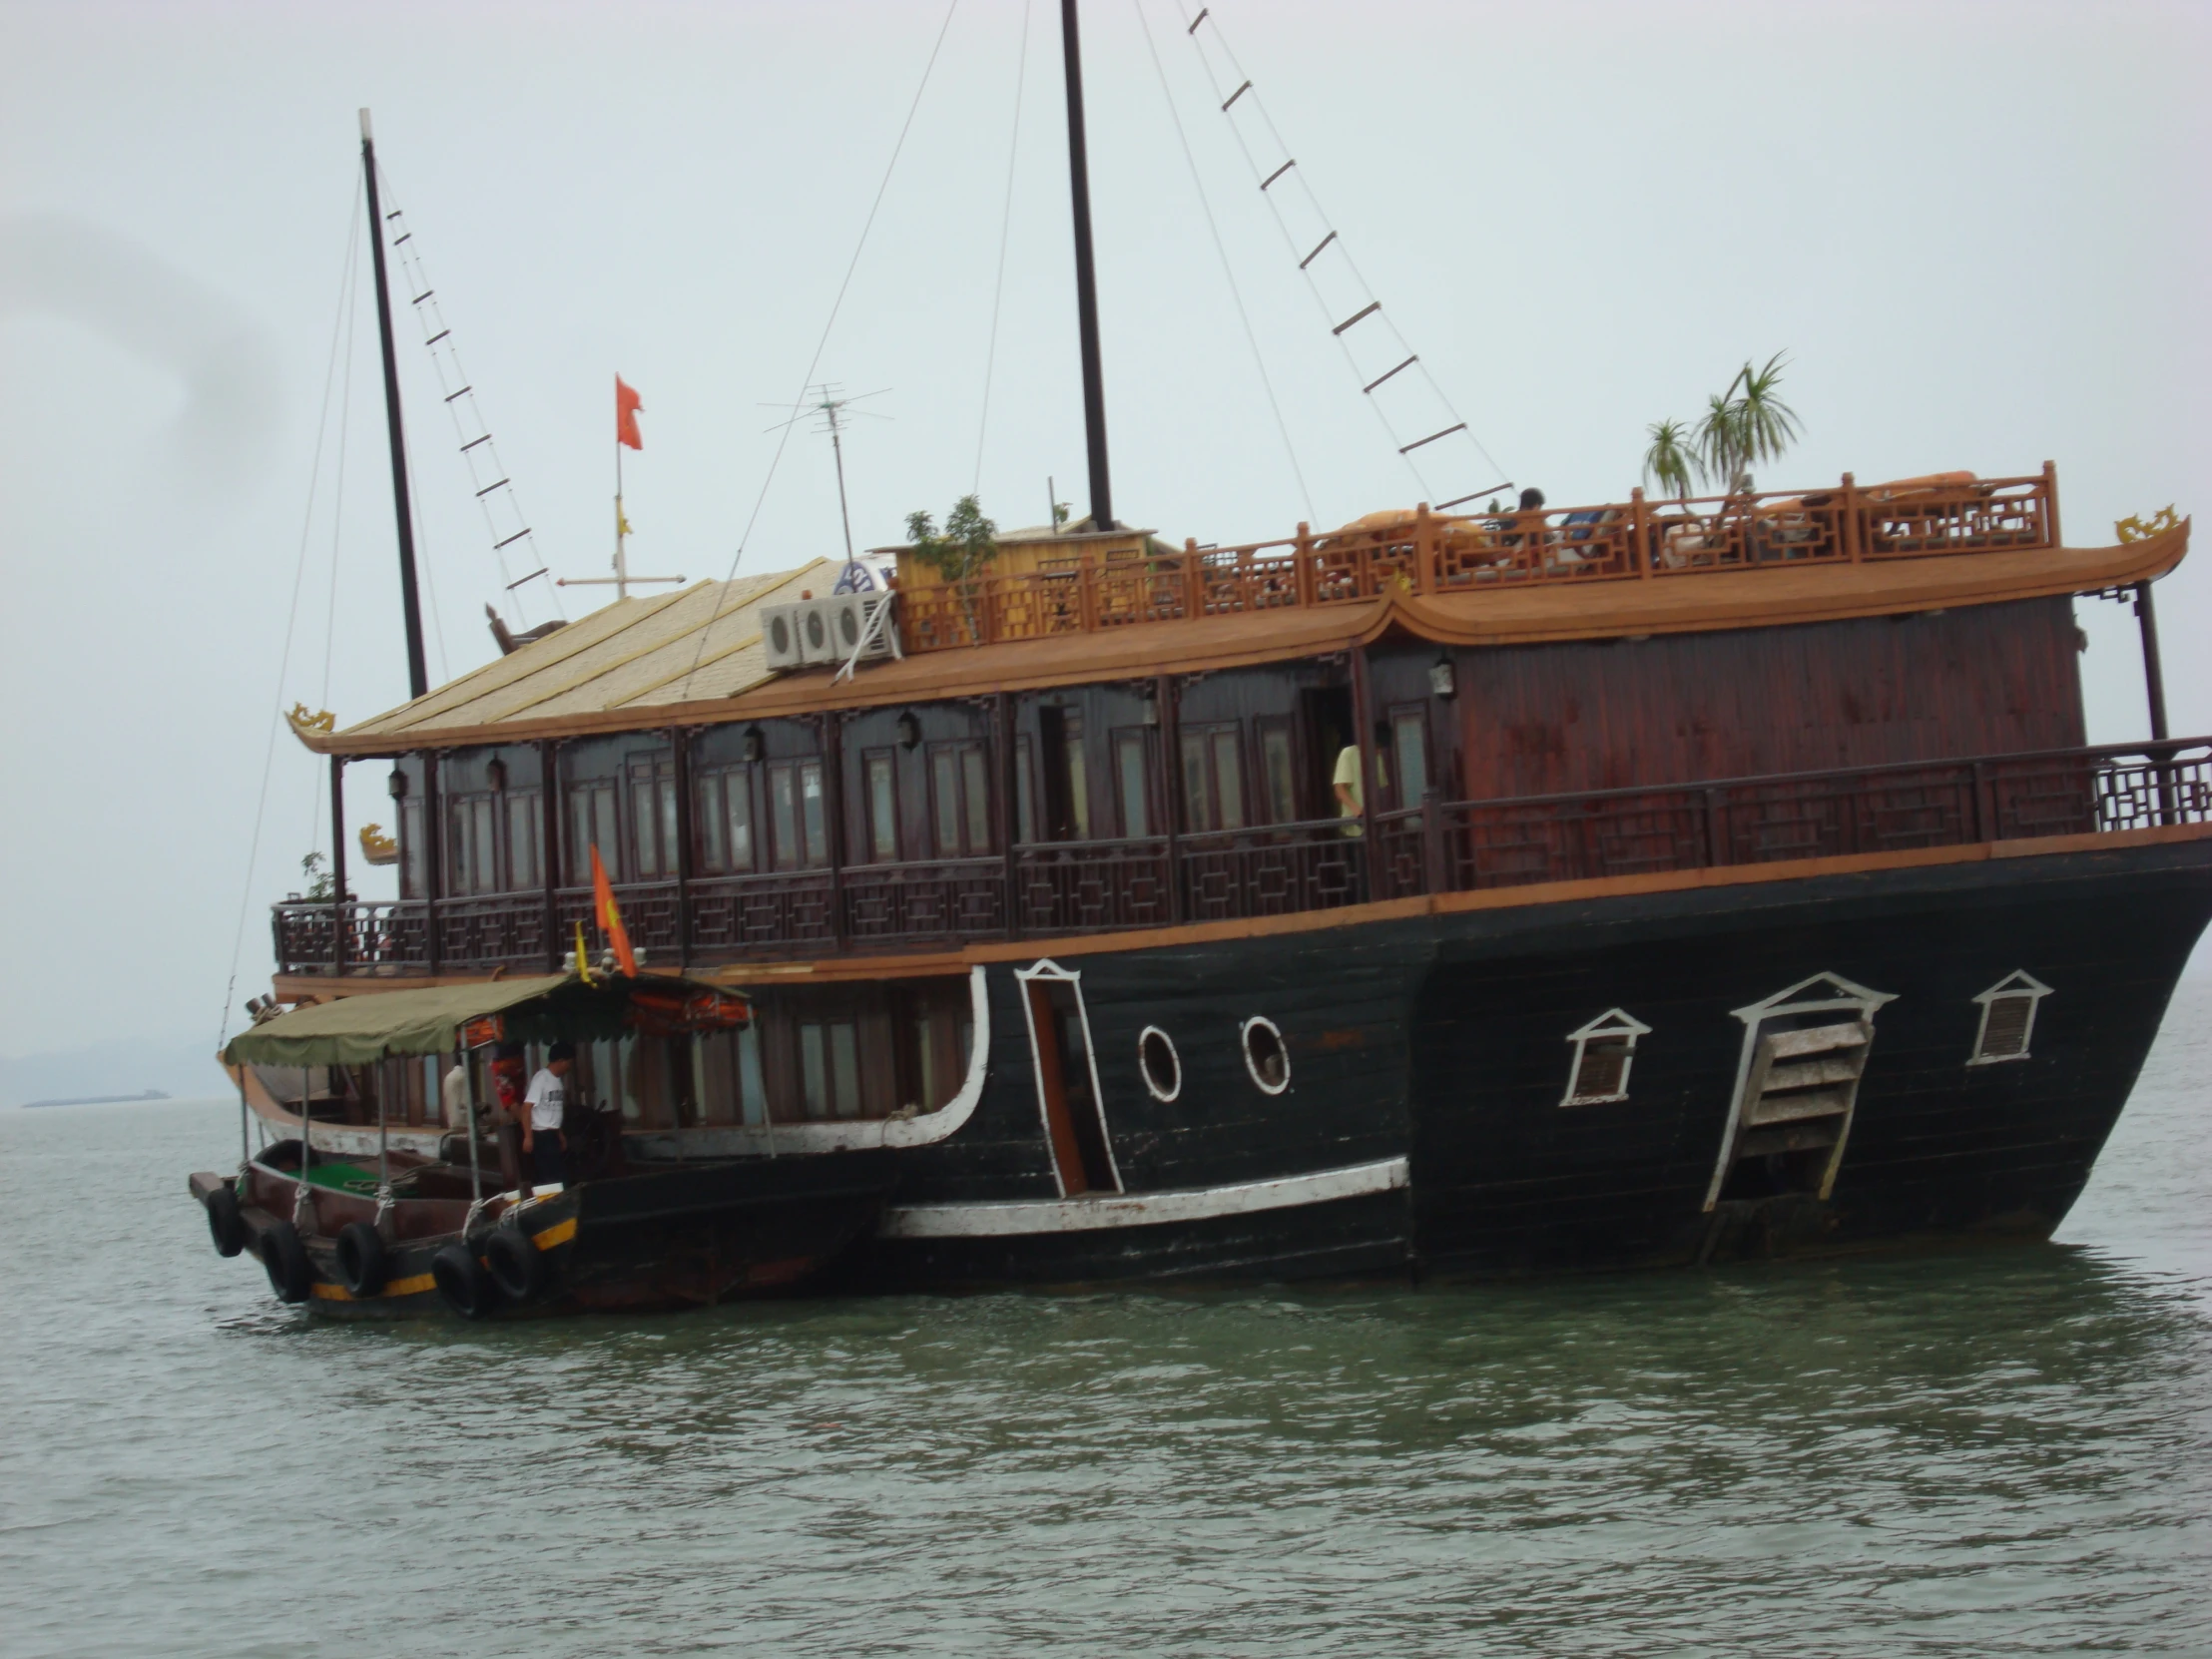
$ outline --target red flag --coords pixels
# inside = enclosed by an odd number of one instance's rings
[[[640,394],[621,379],[619,374],[616,378],[617,421],[617,442],[642,451],[642,438],[636,416],[643,406]]]
[[[638,971],[636,957],[597,846],[594,842],[591,847],[591,864],[598,925],[609,941],[622,972],[628,977],[636,977]]]

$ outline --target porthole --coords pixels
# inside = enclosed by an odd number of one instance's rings
[[[1263,1016],[1256,1016],[1243,1023],[1242,1034],[1244,1058],[1254,1082],[1264,1091],[1272,1095],[1284,1092],[1290,1080],[1290,1061],[1282,1033],[1273,1021]]]
[[[1140,1068],[1149,1092],[1161,1102],[1172,1102],[1178,1097],[1182,1081],[1179,1056],[1171,1038],[1158,1027],[1148,1026],[1141,1033],[1138,1046]]]

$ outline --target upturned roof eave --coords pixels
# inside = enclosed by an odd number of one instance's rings
[[[361,757],[765,719],[1251,666],[1335,654],[1396,636],[1444,646],[1502,647],[1839,621],[2089,592],[2161,578],[2185,557],[2191,520],[2151,538],[2102,548],[1966,554],[1588,583],[1559,582],[1426,596],[1404,592],[1339,605],[1144,624],[1082,636],[1057,636],[918,655],[861,670],[853,679],[833,684],[827,668],[789,674],[733,697],[618,707],[479,724],[299,734],[303,745],[320,754]]]

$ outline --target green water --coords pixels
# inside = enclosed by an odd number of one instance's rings
[[[909,1298],[502,1327],[326,1325],[275,1304],[255,1263],[215,1257],[183,1176],[236,1158],[235,1107],[183,1102],[0,1113],[0,1654],[759,1654],[1464,1655],[2212,1653],[2212,1123],[2203,1107],[2212,985],[2190,984],[2085,1201],[2052,1248],[1811,1267],[1758,1267],[1493,1289]]]

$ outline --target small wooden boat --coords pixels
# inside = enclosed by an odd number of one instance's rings
[[[242,1085],[242,1161],[236,1176],[200,1171],[189,1179],[220,1255],[256,1254],[279,1299],[342,1317],[393,1317],[448,1308],[464,1317],[683,1306],[789,1291],[830,1266],[873,1224],[891,1184],[890,1154],[878,1150],[800,1160],[763,1157],[631,1159],[614,1114],[572,1105],[564,1124],[573,1167],[569,1184],[534,1188],[518,1181],[511,1128],[488,1137],[477,1106],[470,1054],[504,1042],[547,1044],[644,1027],[664,1036],[731,1028],[749,1017],[744,997],[680,978],[621,978],[590,982],[568,975],[367,995],[307,1006],[258,1025],[232,1042],[223,1055]],[[339,1077],[397,1057],[452,1054],[468,1082],[466,1126],[439,1139],[402,1131],[396,1146],[379,1092],[373,1168],[358,1153],[317,1150],[308,1073],[318,1066]],[[301,1134],[249,1150],[250,1078],[273,1065],[301,1070]]]

